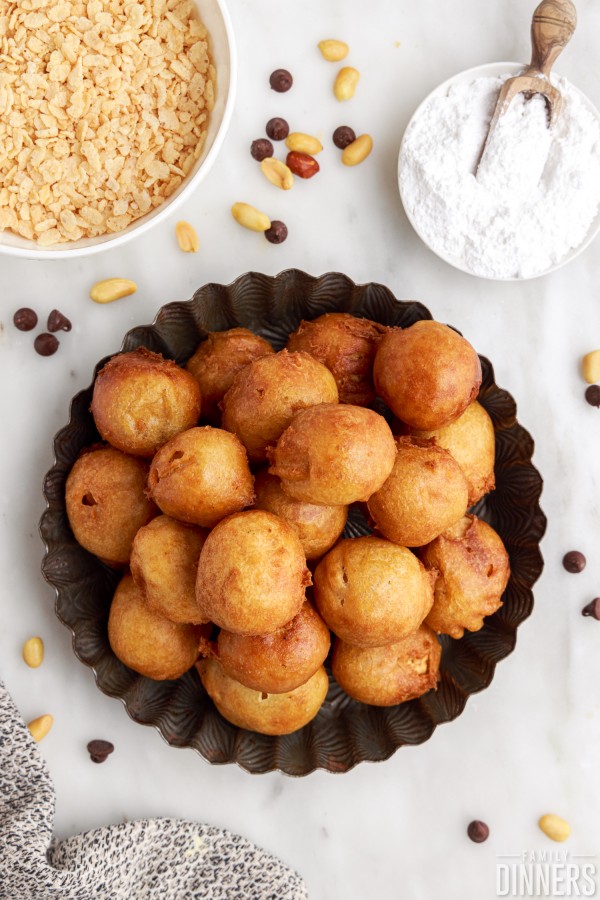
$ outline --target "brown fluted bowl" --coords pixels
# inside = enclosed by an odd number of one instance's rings
[[[54,444],[56,462],[44,480],[44,493],[48,507],[39,525],[47,550],[41,567],[45,577],[56,589],[56,615],[72,631],[74,650],[79,659],[94,670],[98,686],[105,694],[122,699],[130,716],[139,723],[156,726],[169,745],[194,748],[210,763],[236,762],[252,774],[276,770],[292,775],[305,775],[319,768],[342,773],[360,762],[385,760],[401,745],[426,742],[438,724],[452,720],[461,713],[469,696],[489,686],[497,662],[510,654],[515,645],[517,627],[533,611],[532,587],[544,567],[539,547],[547,523],[539,504],[543,481],[532,463],[533,439],[516,421],[516,404],[510,395],[495,384],[492,364],[482,357],[483,381],[478,399],[492,417],[496,434],[496,490],[479,503],[474,511],[498,530],[510,555],[511,575],[500,610],[486,620],[483,629],[455,641],[444,637],[439,690],[392,708],[379,708],[358,703],[343,693],[332,678],[325,703],[314,721],[295,733],[280,737],[264,736],[238,728],[222,718],[203,689],[195,669],[176,681],[159,682],[140,676],[122,664],[111,651],[107,636],[108,611],[119,574],[78,545],[70,531],[65,508],[65,478],[82,448],[100,439],[89,411],[93,385],[77,394],[71,404],[69,423],[57,433]],[[130,351],[142,345],[184,364],[208,332],[242,326],[259,333],[280,349],[302,318],[311,319],[325,312],[345,311],[389,325],[406,326],[432,315],[417,302],[398,302],[388,289],[378,284],[356,285],[342,274],[332,273],[316,278],[297,270],[288,270],[275,277],[246,273],[230,285],[209,284],[199,289],[190,301],[170,303],[160,310],[153,324],[136,327],[126,334],[121,351]],[[369,533],[366,523],[357,512],[351,516],[345,533],[348,537]],[[96,367],[96,375],[107,360],[101,360]]]

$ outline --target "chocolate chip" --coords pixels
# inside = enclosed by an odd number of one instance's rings
[[[586,559],[583,553],[579,551],[568,551],[563,558],[563,565],[567,572],[572,573],[579,573],[583,571],[586,565]]]
[[[287,92],[292,86],[293,82],[293,78],[290,72],[284,69],[277,69],[271,73],[269,81],[272,89],[279,93]]]
[[[259,139],[252,142],[251,147],[251,154],[253,158],[259,162],[266,158],[269,158],[273,156],[273,146],[269,140],[265,139]]]
[[[590,617],[600,621],[600,598],[596,598],[584,607],[582,611],[582,615]]]
[[[345,149],[348,145],[356,140],[356,135],[353,129],[348,126],[341,126],[336,128],[333,134],[333,144],[340,149]]]
[[[288,235],[288,230],[286,224],[278,220],[273,220],[269,229],[264,232],[266,239],[273,244],[279,244],[285,241]]]
[[[476,843],[481,843],[487,840],[489,836],[489,827],[483,822],[479,820],[474,820],[468,825],[467,832],[469,838]]]
[[[267,122],[266,129],[266,133],[271,140],[278,141],[285,140],[289,133],[289,125],[285,119],[278,117],[274,117]]]
[[[47,325],[48,331],[52,333],[62,330],[67,332],[72,329],[72,325],[69,319],[65,316],[57,309],[53,309],[49,315]]]
[[[96,763],[103,763],[114,750],[114,745],[110,742],[105,740],[97,739],[90,741],[87,745],[87,749],[90,755],[91,760]]]
[[[585,392],[585,398],[587,402],[591,405],[595,407],[600,407],[600,385],[595,384],[588,387]]]
[[[35,337],[34,346],[37,353],[42,356],[51,356],[58,350],[59,342],[54,335],[47,333],[42,333]]]
[[[21,331],[30,331],[37,325],[38,317],[35,311],[30,308],[21,308],[16,311],[13,317],[13,322],[16,328]]]

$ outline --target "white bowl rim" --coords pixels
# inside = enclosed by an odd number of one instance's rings
[[[512,61],[500,61],[475,66],[457,73],[438,85],[420,103],[412,115],[405,129],[400,146],[398,161],[398,182],[400,195],[405,213],[413,229],[425,245],[439,258],[453,267],[473,277],[485,280],[505,282],[523,282],[546,276],[558,270],[579,256],[592,242],[600,230],[600,210],[596,215],[585,238],[579,246],[570,250],[561,261],[534,275],[520,277],[498,277],[482,275],[474,272],[459,261],[433,248],[419,231],[404,202],[400,180],[400,166],[407,133],[412,123],[418,116],[429,100],[448,89],[454,84],[468,78],[517,73],[525,68],[525,64]],[[569,81],[569,86],[577,93],[591,113],[600,121],[600,112],[584,93]]]
[[[183,184],[183,188],[177,196],[158,207],[154,216],[145,221],[143,216],[131,231],[125,230],[100,243],[86,246],[71,246],[67,243],[50,248],[39,248],[31,241],[31,247],[17,247],[0,243],[0,255],[10,256],[38,260],[59,260],[86,257],[121,246],[145,233],[167,217],[185,200],[189,199],[191,193],[209,172],[224,142],[232,117],[237,87],[237,49],[232,21],[225,0],[213,0],[221,13],[226,34],[229,56],[229,81],[228,92],[222,119],[212,145],[198,170]]]

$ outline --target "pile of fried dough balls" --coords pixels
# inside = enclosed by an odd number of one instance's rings
[[[107,564],[125,569],[111,605],[107,634],[114,653],[126,666],[152,679],[175,679],[194,666],[220,714],[237,726],[270,735],[289,734],[314,719],[328,692],[328,675],[324,666],[334,639],[330,670],[342,689],[356,701],[387,707],[418,697],[438,686],[441,651],[438,633],[456,638],[482,627],[484,618],[498,609],[510,574],[507,552],[494,529],[466,511],[494,486],[494,429],[488,414],[476,400],[481,382],[480,360],[470,344],[449,327],[425,319],[407,328],[388,327],[344,313],[329,313],[301,324],[280,352],[244,327],[208,334],[184,368],[144,348],[114,356],[97,375],[91,409],[102,442],[83,450],[65,484],[67,513],[76,541]],[[374,528],[373,535],[342,540],[350,505],[359,504]],[[393,430],[373,406],[379,396],[392,412]]]

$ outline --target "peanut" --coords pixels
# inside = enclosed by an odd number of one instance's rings
[[[277,187],[283,190],[289,190],[293,186],[294,180],[293,174],[286,164],[275,158],[271,157],[267,157],[261,161],[260,166],[263,173],[270,182]]]
[[[345,101],[351,99],[354,94],[361,74],[354,67],[344,67],[339,71],[334,84],[334,94],[338,101]]]
[[[589,384],[594,384],[600,382],[600,350],[594,350],[585,355],[582,360],[582,371],[585,381]]]
[[[286,140],[286,145],[289,150],[304,153],[309,155],[313,155],[317,154],[323,150],[323,146],[317,138],[307,134],[295,132],[289,134]]]
[[[192,225],[185,221],[179,221],[176,225],[176,236],[179,247],[183,252],[190,253],[196,253],[199,248],[199,242],[197,234]]]
[[[341,61],[346,57],[349,51],[349,47],[348,44],[342,41],[331,39],[319,41],[318,47],[325,60],[330,61]]]
[[[342,161],[345,166],[354,166],[364,161],[372,151],[373,143],[371,136],[367,134],[363,134],[358,137],[343,150],[342,155]]]
[[[28,723],[27,727],[31,734],[34,740],[38,743],[48,734],[53,724],[53,717],[48,714],[39,717]]]
[[[90,297],[94,302],[102,304],[109,303],[130,295],[137,291],[137,285],[131,280],[120,278],[109,278],[96,283],[92,288],[90,292]]]
[[[286,160],[287,164],[293,173],[299,177],[305,179],[309,179],[319,172],[320,168],[319,164],[316,159],[306,154],[295,151],[290,151],[287,156]]]
[[[271,226],[271,222],[267,215],[249,204],[238,202],[232,206],[231,211],[234,218],[239,224],[248,229],[259,232],[266,232]]]
[[[32,668],[36,668],[40,666],[44,657],[44,645],[42,639],[39,637],[32,637],[25,642],[22,653],[25,663]]]
[[[538,826],[551,840],[558,842],[564,842],[569,838],[571,831],[569,824],[562,818],[554,814],[545,814],[539,819]]]

